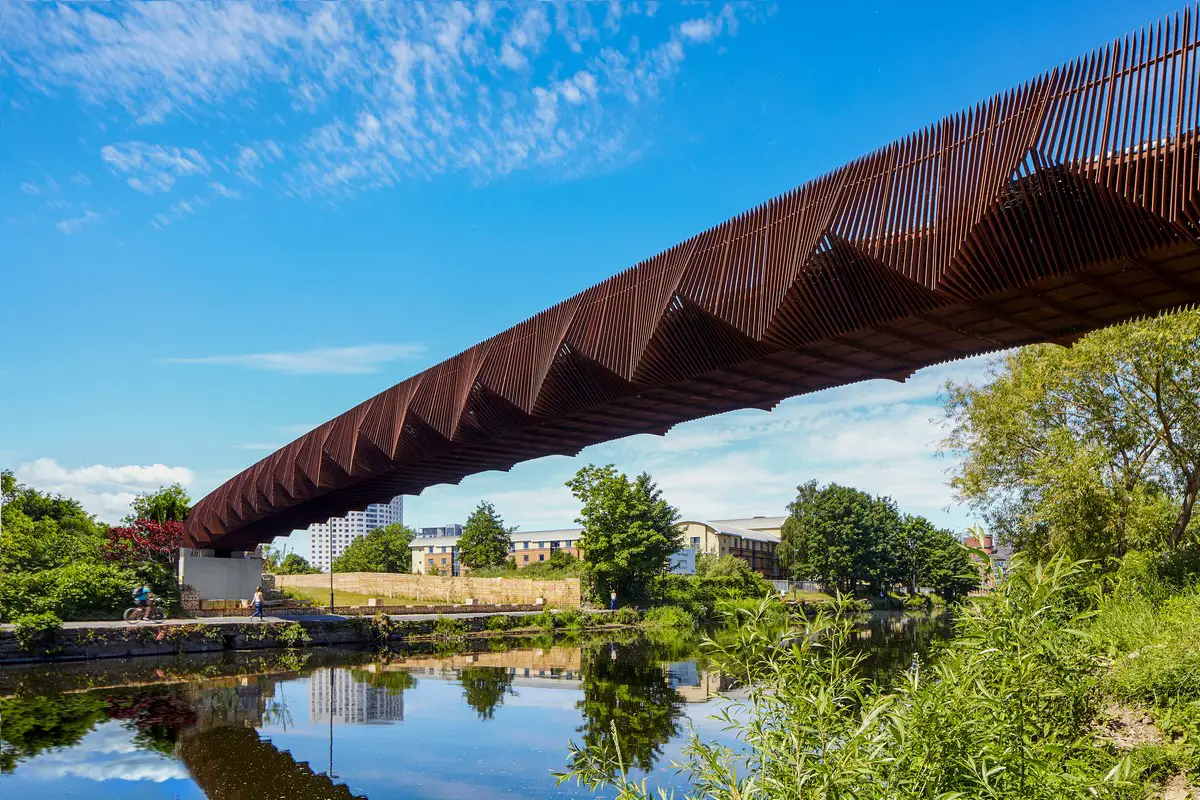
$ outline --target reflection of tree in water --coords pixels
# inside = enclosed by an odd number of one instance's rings
[[[29,759],[46,750],[74,746],[98,723],[105,720],[107,704],[102,697],[86,694],[18,697],[0,702],[0,773],[11,773],[20,761]]]
[[[142,749],[159,752],[168,756],[173,755],[176,742],[181,731],[196,724],[197,718],[189,700],[182,691],[169,689],[156,689],[125,696],[110,697],[108,701],[108,715],[111,719],[124,720],[135,730],[134,744]]]
[[[914,658],[927,659],[935,644],[948,638],[950,630],[949,617],[897,613],[873,614],[864,627],[860,628],[857,646],[864,651],[866,658],[862,668],[867,675],[885,684],[890,683],[898,674],[911,666]]]
[[[384,689],[391,695],[400,695],[406,690],[414,688],[417,683],[416,678],[409,672],[405,670],[384,670],[350,669],[350,675],[353,680],[359,683],[365,683],[373,688]]]
[[[583,713],[585,721],[579,732],[583,733],[584,747],[600,747],[615,755],[612,738],[615,730],[625,767],[649,771],[661,755],[662,747],[678,733],[683,712],[683,700],[672,688],[650,645],[644,639],[625,643],[601,642],[586,646],[582,653],[583,700],[576,705]]]
[[[476,711],[482,720],[492,720],[496,706],[502,704],[504,696],[515,693],[511,686],[513,678],[507,669],[495,667],[470,667],[460,670],[459,679],[464,691],[464,697],[468,705]]]

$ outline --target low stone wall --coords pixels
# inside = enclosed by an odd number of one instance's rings
[[[530,605],[543,597],[548,607],[580,607],[580,584],[578,578],[541,581],[511,578],[477,578],[385,573],[338,573],[333,576],[335,589],[380,598],[398,597],[421,601],[456,603],[472,598],[482,605]],[[329,589],[329,575],[276,575],[276,583],[279,588]]]

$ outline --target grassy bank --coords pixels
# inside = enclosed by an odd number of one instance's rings
[[[417,600],[413,598],[399,597],[391,597],[384,595],[372,595],[338,590],[334,591],[334,605],[339,607],[346,606],[367,606],[369,598],[375,597],[384,600],[390,605],[416,605],[423,606],[446,605],[446,601],[432,600]],[[299,587],[288,587],[283,590],[285,596],[300,600],[310,600],[315,607],[328,607],[329,601],[329,588]]]
[[[811,619],[794,615],[786,622],[797,631],[785,647],[780,645],[781,604],[771,601],[732,610],[737,623],[705,647],[716,668],[750,687],[747,698],[721,714],[742,741],[736,748],[693,739],[682,763],[701,796],[718,800],[925,800],[929,798],[1018,798],[1022,800],[1058,800],[1062,798],[1147,798],[1161,796],[1165,785],[1184,787],[1200,767],[1200,589],[1159,578],[1152,560],[1132,556],[1118,573],[1097,581],[1092,566],[1056,559],[1046,566],[1023,568],[1012,574],[1001,591],[960,608],[956,636],[927,663],[916,664],[886,690],[866,679],[854,641],[851,605],[824,604]],[[616,747],[572,749],[572,768],[563,777],[595,786],[615,784],[620,800],[649,800],[659,794],[629,776]]]

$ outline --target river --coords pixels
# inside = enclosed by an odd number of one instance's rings
[[[711,717],[721,702],[718,692],[736,697],[739,691],[709,665],[694,643],[625,636],[492,640],[397,653],[331,649],[96,662],[0,669],[0,798],[164,798],[226,800],[314,800],[318,798],[523,799],[604,797],[572,784],[556,785],[552,773],[566,768],[568,742],[599,742],[615,727],[636,775],[650,774],[650,784],[687,791],[687,778],[671,769],[692,731],[708,741],[731,739]],[[864,618],[859,637],[873,671],[884,680],[949,633],[945,620],[892,613]]]

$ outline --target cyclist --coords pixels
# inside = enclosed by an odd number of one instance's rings
[[[133,594],[134,605],[140,610],[130,619],[144,619],[148,617],[149,606],[152,594],[150,587],[146,584],[144,584],[134,591]]]

